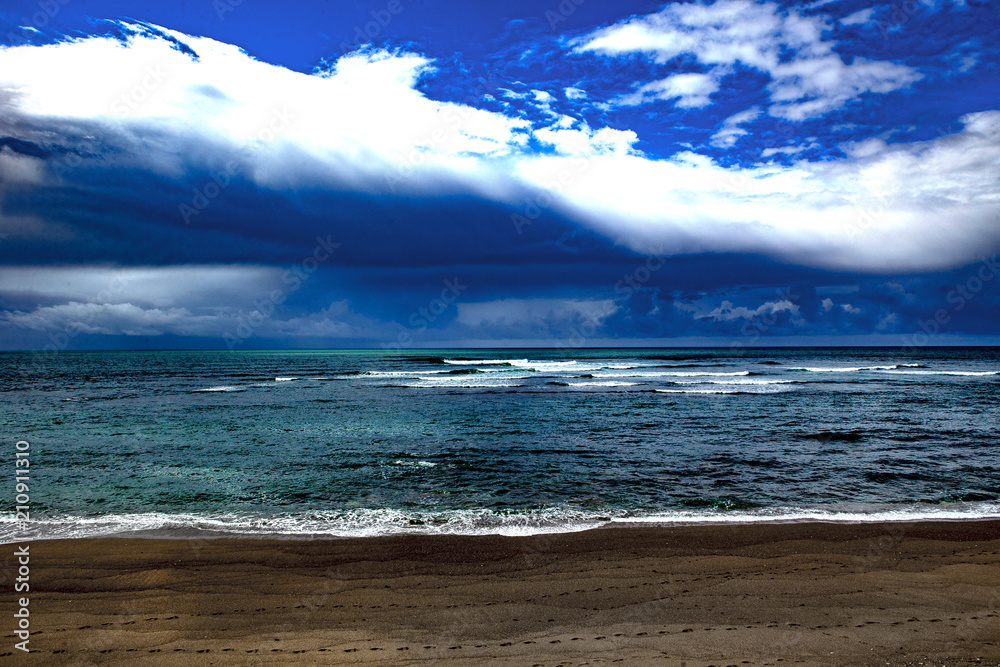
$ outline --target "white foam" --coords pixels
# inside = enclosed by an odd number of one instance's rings
[[[136,533],[153,538],[168,533],[215,535],[365,537],[399,534],[444,534],[525,536],[538,534],[573,532],[596,527],[604,523],[593,516],[577,510],[551,508],[526,512],[498,512],[486,509],[450,510],[434,512],[405,512],[393,509],[361,509],[290,515],[218,514],[209,515],[153,513],[120,514],[95,517],[60,517],[35,519],[24,530],[24,524],[15,521],[13,514],[0,516],[0,544],[29,539],[88,538]]]
[[[746,392],[735,390],[698,389],[655,389],[655,393],[662,393],[697,394],[733,394],[746,393]]]
[[[894,375],[920,375],[924,376],[929,375],[959,376],[978,377],[991,376],[1000,375],[1000,372],[994,371],[949,371],[943,370],[939,371],[935,370],[931,371],[909,370],[897,370],[892,373]]]
[[[244,391],[244,388],[236,386],[216,386],[195,390],[201,392],[237,392]]]
[[[447,371],[420,371],[419,373],[414,371],[365,371],[363,375],[375,377],[415,377],[419,374],[443,373]]]
[[[690,524],[795,523],[811,522],[846,523],[866,523],[1000,519],[1000,503],[977,503],[957,507],[929,508],[923,504],[887,509],[878,506],[858,507],[779,507],[763,509],[735,511],[717,510],[683,510],[645,515],[612,518],[610,524]]]
[[[421,388],[456,388],[479,389],[500,388],[521,387],[525,385],[513,383],[503,383],[459,384],[432,382],[426,383],[402,385],[406,387]]]
[[[469,360],[459,360],[445,359],[442,361],[446,364],[468,366],[491,365],[507,364],[512,365],[527,364],[529,360],[525,359],[512,360],[506,359],[491,359]]]
[[[567,382],[568,386],[581,387],[618,387],[635,386],[639,383],[613,381],[597,381],[593,382]]]
[[[744,385],[726,381],[720,382],[688,383],[695,386],[707,384],[718,385],[725,388],[702,388],[680,389],[654,389],[655,392],[660,393],[703,394],[765,394],[782,393],[794,390],[790,387],[785,386],[755,385]]]
[[[649,378],[672,377],[677,377],[677,372],[667,371],[650,371],[636,370],[629,372],[598,372],[592,373],[593,377],[598,378]]]
[[[897,365],[861,367],[816,367],[794,368],[789,370],[795,370],[813,372],[851,372],[874,371],[892,371],[904,365],[896,364]]]
[[[794,384],[798,381],[792,380],[756,379],[733,378],[725,380],[678,380],[676,384],[687,385],[712,384],[713,385],[745,385],[754,386],[759,385],[763,386],[770,385]]]
[[[689,371],[691,372],[672,372],[669,374],[679,377],[697,377],[701,376],[726,377],[749,376],[751,373],[750,371],[720,372]]]
[[[442,384],[465,384],[484,385],[484,386],[509,382],[513,380],[524,379],[530,377],[529,375],[519,374],[487,375],[483,374],[462,374],[460,375],[447,375],[443,376],[439,375],[429,376],[418,375],[414,377],[422,382],[430,382]]]
[[[747,376],[752,373],[748,371],[720,372],[696,371],[649,371],[638,370],[630,372],[598,372],[592,373],[593,377],[610,378],[651,378],[674,377],[732,377]]]
[[[919,368],[921,364],[898,364],[886,366],[854,367],[809,367],[789,369],[795,371],[802,371],[823,373],[838,372],[882,372],[894,375],[941,375],[964,376],[983,376],[1000,375],[1000,371],[975,371],[953,370],[903,370],[906,369]]]
[[[583,511],[575,508],[559,507],[519,512],[502,512],[486,509],[447,510],[428,512],[387,509],[364,509],[273,515],[223,513],[207,515],[152,512],[79,517],[75,516],[39,517],[28,523],[18,522],[12,512],[0,513],[0,544],[30,539],[85,538],[130,534],[147,537],[186,536],[364,537],[399,534],[438,534],[522,536],[574,532],[607,525],[638,524],[738,524],[823,522],[840,523],[858,523],[1000,519],[1000,503],[992,501],[929,507],[925,504],[898,506],[873,505],[789,506],[747,510],[690,509],[646,512],[628,511]]]
[[[275,377],[275,382],[279,382],[294,381],[299,379],[301,378],[295,377]]]
[[[842,367],[844,368],[836,367],[832,368],[822,367],[805,367],[801,368],[789,369],[795,371],[802,371],[822,373],[833,372],[856,372],[869,369],[862,367]]]
[[[592,370],[599,370],[602,366],[583,364],[575,360],[565,361],[541,361],[520,360],[511,362],[512,366],[519,368],[529,369],[537,371],[552,372],[572,371],[573,372],[588,372]]]

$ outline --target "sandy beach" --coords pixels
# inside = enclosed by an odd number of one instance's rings
[[[415,536],[322,540],[198,539],[92,539],[31,542],[31,655],[14,650],[11,620],[0,653],[13,664],[138,664],[161,665],[317,664],[596,665],[600,664],[725,665],[825,664],[830,665],[1000,664],[1000,521],[865,525],[803,524],[742,526],[630,527],[528,537]]]

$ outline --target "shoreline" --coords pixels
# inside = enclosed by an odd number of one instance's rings
[[[862,509],[851,511],[827,512],[812,510],[803,510],[786,514],[761,514],[730,512],[717,515],[610,517],[604,516],[567,518],[563,523],[551,523],[543,527],[516,523],[485,523],[467,532],[449,530],[448,518],[411,520],[408,525],[398,518],[395,524],[385,521],[381,527],[373,527],[358,534],[302,529],[270,532],[257,528],[243,528],[237,523],[263,518],[242,516],[222,517],[210,515],[201,518],[184,515],[179,517],[191,523],[183,524],[173,515],[154,513],[150,515],[106,515],[103,520],[111,522],[117,519],[154,516],[165,522],[178,522],[182,525],[128,528],[126,524],[88,534],[52,535],[19,535],[22,539],[39,542],[65,540],[98,539],[211,539],[312,540],[372,539],[383,537],[473,537],[496,536],[519,538],[586,532],[593,530],[610,530],[636,528],[725,528],[731,526],[758,526],[815,524],[848,526],[857,525],[887,525],[929,523],[959,523],[1000,521],[1000,506],[993,501],[984,504],[990,511],[939,510],[924,512]],[[521,519],[534,518],[527,514],[497,514],[497,517]],[[19,543],[6,534],[0,541],[0,545]],[[30,523],[53,525],[61,522],[42,519]],[[61,517],[63,525],[75,525],[71,517]],[[310,519],[315,525],[323,520]],[[205,527],[213,523],[223,527]]]
[[[730,524],[706,526],[615,526],[577,532],[526,536],[398,535],[366,538],[270,539],[225,537],[174,539],[112,537],[32,541],[31,545],[31,649],[52,659],[76,657],[105,664],[221,665],[272,662],[299,664],[413,663],[486,664],[603,664],[622,659],[631,664],[830,664],[902,664],[910,659],[928,664],[1000,664],[1000,520],[935,522]],[[16,655],[11,634],[0,654],[11,652],[18,665],[40,656]]]

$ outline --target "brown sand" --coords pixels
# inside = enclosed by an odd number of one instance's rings
[[[31,655],[13,650],[13,622],[8,612],[1,662],[12,664],[190,665],[309,664],[604,665],[773,665],[1000,664],[1000,521],[869,525],[808,524],[718,527],[622,528],[526,538],[418,536],[333,540],[178,540],[98,539],[31,542]]]

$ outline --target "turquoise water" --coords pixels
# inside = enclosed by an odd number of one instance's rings
[[[870,520],[892,518],[1000,516],[1000,418],[1000,350],[990,349],[887,350],[883,349],[627,350],[260,351],[33,353],[0,353],[2,420],[13,462],[15,440],[26,439],[31,445],[31,522],[18,528],[10,511],[0,520],[0,539],[9,541],[26,529],[33,537],[78,536],[129,532],[198,534],[202,532],[362,535],[402,532],[523,533],[568,530],[626,521]]]

